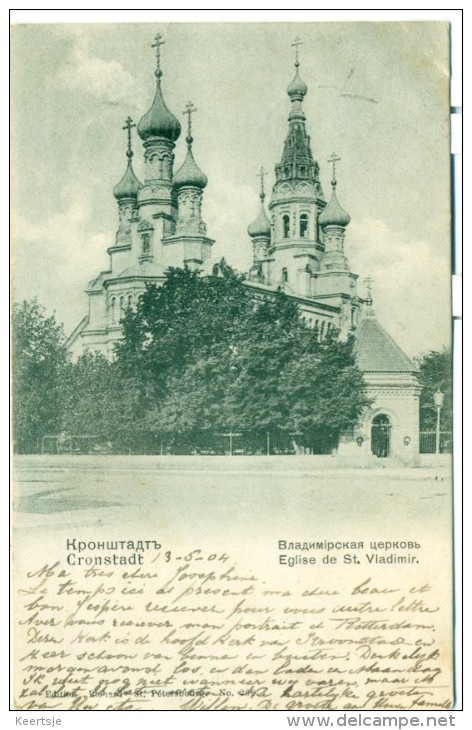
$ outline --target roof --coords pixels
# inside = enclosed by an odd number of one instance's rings
[[[358,365],[361,371],[368,372],[417,372],[417,368],[380,324],[374,316],[367,316],[361,322],[356,333],[356,352]]]
[[[192,186],[202,189],[206,187],[208,180],[207,176],[202,172],[196,163],[189,145],[185,160],[182,166],[173,176],[173,186],[176,188],[187,186]]]
[[[65,346],[68,350],[76,342],[79,336],[85,329],[89,322],[89,316],[87,315],[83,317],[83,318],[66,340]]]

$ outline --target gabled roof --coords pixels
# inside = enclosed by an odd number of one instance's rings
[[[417,368],[380,324],[374,316],[367,316],[361,322],[356,333],[356,343],[355,347],[358,365],[361,371],[368,372],[417,372]]]

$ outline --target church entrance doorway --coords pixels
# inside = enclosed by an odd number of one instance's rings
[[[372,454],[378,457],[388,457],[390,453],[391,425],[389,417],[384,414],[378,414],[373,418],[371,429],[371,446]]]

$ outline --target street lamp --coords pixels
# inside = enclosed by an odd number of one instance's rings
[[[433,397],[435,406],[437,410],[436,431],[436,453],[439,454],[440,452],[440,414],[444,401],[444,396],[439,387]]]

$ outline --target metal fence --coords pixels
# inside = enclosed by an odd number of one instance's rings
[[[42,437],[41,446],[41,453],[46,454],[82,454],[105,453],[111,453],[112,449],[111,443],[103,443],[98,436],[92,435],[69,435],[61,434],[59,435],[47,435]]]
[[[113,454],[202,455],[284,455],[307,454],[330,454],[337,445],[337,438],[327,432],[312,434],[280,430],[263,432],[240,432],[228,430],[221,432],[202,431],[190,434],[157,437],[147,432],[130,434],[128,439],[124,434],[119,442],[112,443],[93,435],[73,435],[65,434],[44,436],[41,441],[40,452],[44,454]]]
[[[439,453],[452,453],[452,433],[447,431],[441,431],[439,434],[439,444],[437,442],[437,431],[424,431],[420,433],[420,453],[426,454],[429,453],[436,453],[439,447]]]
[[[122,444],[109,442],[92,435],[49,435],[42,438],[39,448],[32,449],[29,453],[58,454],[149,454],[172,455],[284,455],[307,454],[331,454],[336,448],[338,440],[328,433],[311,434],[293,433],[286,431],[258,432],[238,432],[230,430],[221,433],[201,432],[191,435],[158,438],[146,433],[128,440],[124,439]],[[437,453],[437,431],[422,431],[420,435],[419,449],[422,454]],[[441,431],[439,437],[439,453],[452,453],[452,432]]]
[[[220,433],[202,432],[193,436],[180,439],[176,437],[162,439],[160,446],[160,454],[205,455],[230,455],[234,456],[243,455],[272,455],[281,454],[288,455],[297,453],[297,446],[293,436],[287,433],[275,433],[267,432],[255,433],[226,431]]]

